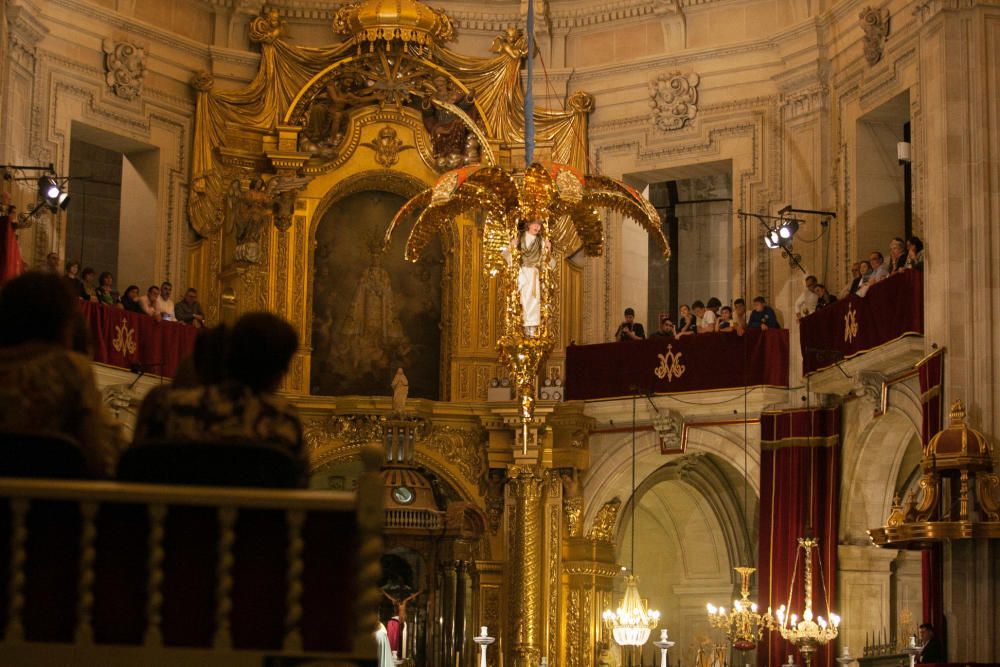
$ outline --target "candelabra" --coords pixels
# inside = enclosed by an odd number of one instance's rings
[[[813,657],[819,646],[826,644],[837,637],[839,631],[840,617],[829,610],[829,598],[826,594],[828,622],[822,616],[814,617],[812,609],[812,550],[818,548],[818,539],[811,538],[798,538],[798,548],[805,552],[804,607],[801,622],[796,614],[789,615],[784,604],[777,610],[778,624],[782,637],[796,646],[806,662],[806,667],[811,667]],[[790,606],[795,576],[790,583],[789,600]],[[799,554],[797,550],[793,574],[797,569]],[[822,565],[820,561],[821,579],[825,594],[825,582],[822,582]]]
[[[724,630],[726,637],[736,650],[747,651],[754,649],[766,630],[774,628],[775,622],[769,612],[760,613],[756,604],[750,600],[749,578],[756,568],[746,567],[733,568],[741,575],[741,600],[734,600],[732,609],[728,612],[725,607],[716,607],[710,603],[706,605],[711,626]]]
[[[660,639],[658,641],[654,641],[654,646],[660,649],[661,655],[661,660],[660,667],[668,667],[667,658],[667,651],[676,643],[668,640],[668,629],[661,629]]]
[[[480,648],[480,656],[479,667],[487,667],[486,653],[487,647],[495,641],[495,638],[487,635],[487,626],[481,626],[480,631],[481,629],[480,635],[474,637],[473,640]]]

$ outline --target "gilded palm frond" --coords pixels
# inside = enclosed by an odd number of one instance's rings
[[[600,176],[586,176],[586,192],[580,206],[600,207],[609,209],[630,218],[640,225],[656,242],[665,259],[670,259],[671,252],[668,241],[663,233],[659,214],[650,202],[631,186],[611,178]]]
[[[395,215],[389,224],[384,234],[383,249],[388,249],[391,242],[392,234],[401,222],[421,209],[425,208],[430,203],[432,190],[428,189],[419,193],[406,202]]]

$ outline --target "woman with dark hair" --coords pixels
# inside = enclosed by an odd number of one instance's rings
[[[114,306],[118,299],[117,295],[113,288],[113,275],[109,272],[105,271],[100,274],[98,281],[98,285],[96,289],[96,296],[99,303],[110,306]]]
[[[921,240],[917,236],[912,236],[906,241],[907,255],[905,264],[905,268],[923,270],[924,263],[925,259],[924,254],[924,246]]]
[[[125,310],[141,314],[145,314],[145,312],[138,300],[139,296],[139,287],[135,285],[129,285],[126,289],[123,295],[122,295],[120,303]]]
[[[90,267],[85,267],[80,274],[80,288],[81,286],[80,298],[96,303],[98,301],[97,297],[95,279],[96,273],[94,269]]]
[[[158,442],[186,442],[190,443],[239,440],[283,448],[299,459],[302,473],[306,470],[307,457],[303,443],[302,426],[294,406],[276,393],[298,347],[298,335],[288,322],[269,313],[257,312],[243,315],[228,333],[209,331],[200,338],[193,361],[197,387],[171,387],[168,391],[152,391],[143,402],[136,424],[134,442],[136,446]],[[216,366],[220,357],[224,360],[221,368]]]
[[[97,477],[107,477],[112,473],[117,455],[117,431],[104,411],[101,396],[96,387],[89,358],[71,349],[79,344],[80,318],[76,297],[63,277],[37,272],[29,272],[7,283],[0,292],[0,430],[12,433],[63,435],[72,438],[80,445],[91,474]]]

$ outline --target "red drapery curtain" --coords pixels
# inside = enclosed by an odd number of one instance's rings
[[[921,434],[922,446],[926,447],[932,437],[941,430],[943,421],[942,398],[944,349],[940,349],[925,358],[917,365],[921,392],[922,424]],[[946,638],[945,619],[943,609],[943,555],[941,545],[937,544],[931,548],[923,550],[921,562],[923,622],[931,623],[935,629],[935,636],[944,642]]]
[[[841,412],[839,408],[799,410],[761,414],[761,519],[759,545],[759,599],[762,607],[770,607],[773,613],[783,604],[800,617],[804,606],[804,552],[799,553],[798,539],[806,536],[808,527],[819,540],[819,549],[813,552],[813,613],[828,618],[828,608],[835,610],[837,554],[839,518]],[[777,666],[787,661],[787,656],[794,653],[798,664],[804,664],[796,649],[776,631],[765,636],[758,649],[758,666],[763,667]],[[812,663],[817,667],[834,667],[833,646],[819,649]],[[799,554],[798,571],[793,575],[797,552]]]

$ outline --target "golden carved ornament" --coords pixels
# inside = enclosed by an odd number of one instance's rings
[[[903,502],[896,495],[885,525],[867,531],[874,545],[896,548],[925,548],[928,544],[946,539],[1000,538],[1000,478],[994,470],[994,460],[988,439],[979,431],[966,424],[966,411],[961,401],[955,401],[950,412],[950,425],[933,436],[924,449],[921,462],[923,472],[915,490],[909,492]],[[944,489],[945,479],[950,483],[950,503]]]
[[[454,28],[450,19],[443,11],[434,9],[416,0],[397,0],[393,2],[382,2],[378,0],[367,0],[339,6],[333,21],[333,31],[339,35],[351,38],[360,47],[366,44],[372,51],[377,45],[410,44],[425,46],[444,43],[454,39]]]
[[[587,535],[588,539],[596,541],[614,543],[614,528],[618,513],[621,507],[621,499],[615,498],[604,504],[598,512],[595,518],[590,530]]]
[[[386,248],[401,221],[422,208],[406,243],[405,259],[416,262],[430,240],[447,226],[453,225],[457,216],[473,212],[482,213],[482,266],[488,276],[499,278],[498,293],[503,315],[498,343],[500,363],[507,369],[514,383],[525,429],[533,414],[535,385],[541,363],[554,344],[552,321],[557,305],[557,275],[549,231],[555,220],[563,218],[571,221],[587,255],[602,255],[604,243],[603,223],[597,209],[606,208],[633,219],[655,239],[665,258],[670,256],[669,245],[662,231],[658,214],[649,202],[630,186],[610,178],[584,175],[568,165],[533,163],[523,171],[512,171],[494,166],[472,166],[447,172],[429,189],[408,201],[389,224],[385,236]],[[522,228],[532,221],[541,223],[542,255],[537,265],[540,308],[539,326],[524,326],[518,279],[521,263],[520,245],[516,240]]]

